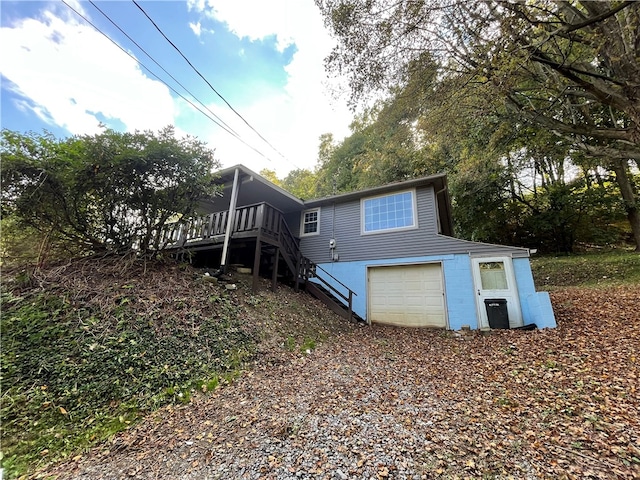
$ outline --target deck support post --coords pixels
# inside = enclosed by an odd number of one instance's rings
[[[294,291],[297,292],[299,291],[300,279],[300,274],[302,266],[302,259],[301,255],[298,255],[296,265],[295,280],[295,284]]]
[[[272,291],[276,292],[277,288],[277,279],[278,273],[279,257],[280,249],[276,248],[275,252],[273,268],[272,279]]]
[[[259,285],[259,271],[261,260],[261,238],[260,231],[256,238],[256,245],[254,255],[253,273],[252,290],[254,294],[257,293]]]
[[[230,202],[227,226],[225,233],[220,269],[225,273],[227,272],[227,266],[229,250],[229,243],[233,228],[234,222],[234,217],[237,201],[239,186],[239,168],[235,168],[234,177]]]
[[[348,308],[348,316],[349,321],[352,321],[353,315],[353,293],[349,288]]]

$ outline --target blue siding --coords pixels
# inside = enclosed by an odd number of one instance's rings
[[[450,330],[458,330],[467,324],[473,329],[478,329],[478,323],[471,260],[469,254],[458,254],[454,255],[441,255],[347,262],[321,263],[320,266],[356,293],[353,303],[353,311],[363,319],[367,319],[367,267],[379,265],[413,264],[441,262],[443,269],[448,326]],[[535,323],[540,328],[554,328],[556,324],[548,294],[544,292],[536,292],[528,259],[516,259],[513,262],[524,325]],[[325,275],[324,278],[334,285],[337,289],[346,294],[345,290]]]
[[[529,260],[528,259],[516,258],[513,262],[514,271],[518,288],[524,325],[536,324],[538,328],[556,328],[556,322],[549,295],[547,292],[536,292]]]
[[[472,328],[477,328],[478,323],[476,313],[472,279],[470,257],[464,255],[453,255],[397,258],[392,260],[381,260],[331,263],[320,264],[320,266],[347,286],[357,294],[354,298],[353,305],[353,311],[362,318],[367,320],[367,267],[379,265],[412,264],[440,262],[443,268],[448,325],[449,329],[458,330],[464,325],[468,325]],[[340,291],[344,290],[338,285],[333,283]]]

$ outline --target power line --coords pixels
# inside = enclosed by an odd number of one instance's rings
[[[155,22],[138,3],[136,0],[131,0],[136,6],[153,25],[156,29],[165,39],[182,57],[188,64],[205,82],[212,90],[238,117],[270,147],[284,159],[290,161],[280,152],[265,138],[237,111],[231,105],[213,86],[193,64],[189,60],[182,52],[167,36]]]
[[[239,135],[231,127],[212,111],[190,91],[160,64],[142,47],[132,38],[118,25],[103,11],[91,0],[88,2],[97,10],[112,24],[135,45],[164,72],[197,101],[203,107],[208,111],[220,122],[232,132],[237,135]]]
[[[272,161],[268,157],[245,141],[237,134],[229,130],[223,125],[210,116],[191,101],[185,97],[179,92],[172,87],[134,56],[126,50],[89,20],[64,0],[60,1],[96,30],[110,41],[132,59],[135,61],[157,79],[165,85],[172,91],[213,122],[246,146],[270,162]]]

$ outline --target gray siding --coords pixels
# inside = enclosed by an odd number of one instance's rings
[[[361,208],[359,199],[337,204],[325,204],[321,206],[320,219],[320,234],[315,236],[301,237],[300,243],[302,254],[316,263],[331,262],[329,240],[333,237],[336,241],[336,250],[340,262],[386,259],[420,256],[467,253],[477,255],[512,255],[516,257],[529,256],[526,249],[465,241],[437,234],[436,206],[433,186],[416,188],[417,218],[418,228],[409,230],[363,235],[361,233]],[[295,227],[299,233],[299,218],[295,225],[290,225],[296,235]]]

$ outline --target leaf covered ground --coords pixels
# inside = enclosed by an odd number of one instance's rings
[[[558,289],[551,294],[559,328],[545,331],[494,331],[490,335],[472,334],[461,337],[447,332],[380,327],[334,329],[323,343],[306,355],[297,349],[264,349],[254,365],[232,384],[195,398],[187,405],[167,406],[99,448],[38,475],[70,479],[124,478],[249,479],[325,478],[329,479],[440,478],[640,478],[640,333],[639,286]],[[284,287],[278,291],[283,302],[295,301]],[[261,315],[255,311],[253,320],[259,322]]]
[[[6,478],[16,477],[86,449],[133,425],[151,411],[168,404],[188,403],[194,392],[206,392],[231,382],[257,357],[267,361],[271,352],[288,352],[311,348],[335,332],[351,328],[309,296],[286,289],[286,298],[264,289],[257,295],[250,293],[247,277],[228,279],[238,284],[238,289],[230,290],[205,278],[202,271],[171,261],[142,261],[128,256],[78,259],[43,269],[3,271],[1,331],[1,464]]]

